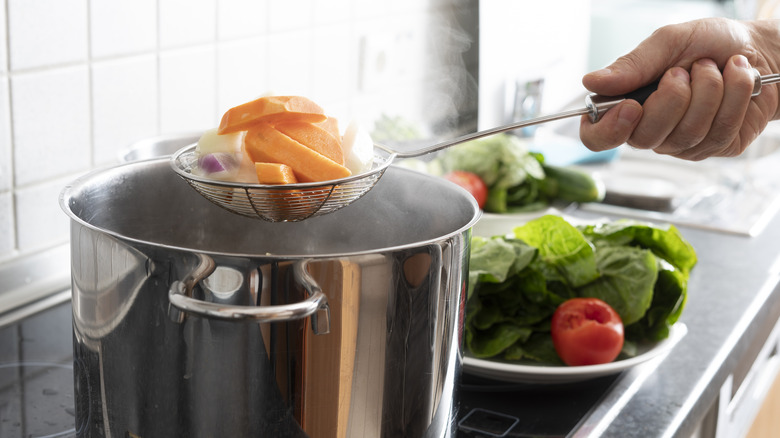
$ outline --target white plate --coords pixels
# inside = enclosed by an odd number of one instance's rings
[[[517,383],[528,383],[543,384],[576,382],[619,373],[663,355],[671,350],[687,332],[687,326],[678,322],[672,327],[668,338],[657,343],[637,346],[639,350],[637,356],[600,365],[576,366],[531,365],[525,362],[521,363],[498,360],[478,359],[465,355],[463,365],[464,372],[477,376],[498,380]]]
[[[522,225],[527,222],[545,215],[562,215],[561,211],[551,207],[549,207],[541,210],[523,213],[510,213],[504,214],[488,213],[484,213],[472,229],[472,234],[476,236],[486,237],[490,237],[498,235],[506,235],[513,232],[514,228]]]

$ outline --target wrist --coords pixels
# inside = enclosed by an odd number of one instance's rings
[[[759,70],[761,74],[780,74],[780,20],[771,19],[744,22],[750,30],[752,43],[754,52],[748,58],[753,66]],[[777,101],[775,113],[771,120],[776,120],[780,119],[780,101]],[[777,90],[775,94],[780,100],[780,90]],[[776,87],[779,85],[772,85]]]

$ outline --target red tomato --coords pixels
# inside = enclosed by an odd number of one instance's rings
[[[552,317],[551,333],[556,352],[566,365],[575,366],[599,364],[612,362],[619,354],[623,346],[624,338],[624,329],[621,318],[613,308],[603,301],[595,298],[574,298],[566,301],[557,308]]]
[[[452,171],[444,176],[444,178],[462,187],[471,193],[476,200],[480,208],[483,208],[487,200],[488,193],[488,189],[486,185],[479,176],[471,172],[463,171]]]

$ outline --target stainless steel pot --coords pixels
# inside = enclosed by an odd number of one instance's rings
[[[120,151],[117,156],[120,163],[124,163],[171,155],[182,148],[197,142],[203,133],[203,131],[193,131],[191,132],[175,133],[165,134],[154,137],[145,138],[135,142]]]
[[[74,354],[78,435],[82,437],[452,437],[455,433],[455,390],[460,370],[460,345],[471,228],[479,217],[479,209],[470,195],[449,182],[399,168],[391,168],[376,188],[353,205],[331,214],[295,223],[268,223],[231,214],[206,201],[170,170],[167,159],[136,162],[89,174],[64,189],[59,202],[71,219]]]

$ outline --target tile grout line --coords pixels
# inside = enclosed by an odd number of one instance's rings
[[[214,56],[213,54],[214,64],[213,70],[214,78],[214,106],[212,109],[212,117],[218,120],[220,107],[219,102],[221,77],[220,79],[219,59],[221,42],[219,38],[220,25],[219,16],[220,18],[219,9],[219,2],[218,0],[214,2],[214,33],[212,36],[214,43]]]
[[[154,52],[156,59],[155,66],[156,92],[156,107],[157,111],[155,123],[156,127],[156,134],[160,135],[162,131],[162,89],[161,66],[161,11],[160,0],[156,0],[155,37],[155,47]]]
[[[11,85],[12,75],[11,77],[10,17],[10,8],[8,0],[4,2],[5,35],[6,57],[5,61],[6,75],[7,78],[5,84],[7,93],[8,113],[8,120],[9,125],[8,129],[7,138],[9,142],[9,160],[11,204],[11,214],[13,223],[10,225],[13,232],[11,240],[11,252],[16,256],[21,253],[19,245],[19,229],[20,219],[18,210],[15,156],[13,108],[13,94]]]
[[[93,0],[87,0],[86,16],[87,52],[87,81],[88,119],[89,127],[88,140],[90,144],[90,167],[93,168],[96,166],[96,150],[94,130],[95,125],[94,102],[94,87],[92,65],[92,39],[91,25],[92,15],[91,13]]]
[[[5,34],[5,41],[4,41],[6,57],[4,66],[7,73],[10,73],[10,32],[9,25],[10,21],[9,14],[9,8],[8,1],[6,0],[3,5],[4,6]]]

